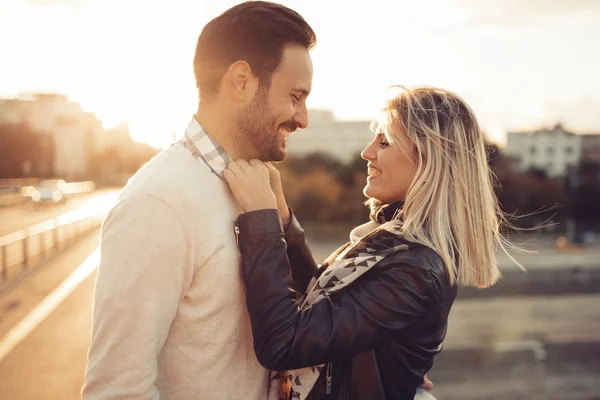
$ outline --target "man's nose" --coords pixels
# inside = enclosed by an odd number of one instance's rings
[[[307,128],[308,124],[308,114],[307,110],[306,105],[301,105],[298,109],[294,115],[293,119],[296,124],[297,128],[303,129]]]

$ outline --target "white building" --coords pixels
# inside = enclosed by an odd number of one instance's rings
[[[527,171],[531,169],[537,169],[544,170],[549,177],[558,178],[566,176],[570,168],[578,165],[582,156],[582,136],[567,131],[559,124],[552,129],[543,129],[532,132],[507,132],[507,145],[505,150],[506,154],[512,158],[517,168],[522,171]]]
[[[304,156],[309,154],[318,152],[332,156],[345,163],[350,162],[356,154],[360,153],[373,138],[373,134],[370,129],[370,125],[371,121],[340,121],[336,120],[332,111],[326,110],[309,110],[309,125],[307,129],[297,131],[288,138],[288,150],[290,155],[299,156]]]
[[[55,176],[67,180],[75,180],[85,176],[88,166],[88,159],[91,151],[97,146],[101,139],[103,131],[102,124],[93,113],[84,112],[80,104],[70,101],[66,96],[51,94],[37,94],[27,97],[22,97],[15,99],[0,99],[0,123],[27,123],[32,130],[54,136],[54,160],[53,171]]]

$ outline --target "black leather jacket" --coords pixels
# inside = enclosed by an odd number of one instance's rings
[[[344,289],[313,305],[309,310],[299,311],[296,302],[296,292],[304,292],[311,278],[320,272],[306,244],[303,230],[293,217],[291,226],[284,232],[278,210],[259,210],[240,215],[237,222],[242,263],[242,274],[246,289],[246,300],[252,327],[255,352],[260,363],[266,368],[273,370],[288,370],[329,363],[332,395],[325,395],[325,369],[311,392],[310,400],[334,399],[339,400],[372,400],[413,399],[417,388],[422,384],[424,375],[432,366],[434,356],[441,351],[441,345],[446,333],[448,315],[457,293],[457,286],[451,286],[442,259],[432,250],[419,244],[409,243],[409,250],[393,253]]]

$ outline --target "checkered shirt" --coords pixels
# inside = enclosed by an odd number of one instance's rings
[[[202,127],[195,117],[192,117],[182,139],[176,142],[172,146],[174,149],[191,153],[192,156],[202,163],[221,179],[223,179],[223,174],[228,164],[232,161],[230,157],[219,143],[207,132]]]

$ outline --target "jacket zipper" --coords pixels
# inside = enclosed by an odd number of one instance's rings
[[[239,236],[240,230],[238,226],[236,225],[234,228],[236,243],[236,245],[240,246],[239,245]]]
[[[332,364],[331,362],[327,364],[326,377],[326,394],[331,394],[332,390]]]

